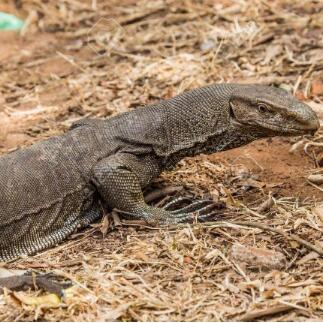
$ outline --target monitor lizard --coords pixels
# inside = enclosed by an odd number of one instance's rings
[[[151,224],[174,224],[190,220],[195,213],[207,215],[208,204],[200,203],[175,211],[150,206],[145,203],[142,190],[146,186],[163,171],[172,168],[182,158],[203,153],[208,154],[244,145],[259,138],[278,136],[297,136],[305,134],[313,134],[319,127],[318,118],[308,105],[300,102],[283,89],[259,85],[215,84],[183,93],[173,98],[130,111],[105,120],[99,119],[85,119],[75,123],[65,134],[39,142],[29,147],[15,151],[0,157],[0,261],[9,261],[24,255],[29,255],[57,244],[65,239],[78,228],[86,227],[102,215],[101,202],[111,209],[115,208],[123,213]]]

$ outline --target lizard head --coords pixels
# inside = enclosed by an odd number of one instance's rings
[[[289,93],[283,89],[259,85],[244,85],[235,89],[232,94],[230,100],[230,118],[232,123],[236,123],[246,125],[258,130],[260,129],[261,133],[267,136],[277,136],[281,135],[288,136],[294,136],[306,134],[313,134],[319,129],[319,121],[317,116],[309,106],[299,101]]]

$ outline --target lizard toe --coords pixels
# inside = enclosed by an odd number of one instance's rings
[[[173,214],[194,212],[197,212],[204,209],[206,207],[212,206],[214,203],[213,201],[209,200],[198,200],[186,206],[176,210],[170,212]]]
[[[186,203],[188,203],[192,201],[192,199],[187,197],[178,197],[169,202],[164,205],[163,204],[163,209],[168,211],[173,209],[185,202]]]

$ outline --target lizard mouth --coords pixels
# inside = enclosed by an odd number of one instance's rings
[[[293,135],[300,135],[309,134],[309,133],[313,134],[318,130],[316,129],[310,128],[312,129],[306,128],[287,127],[280,127],[274,124],[270,123],[264,123],[260,125],[264,127],[278,132],[281,133],[285,133]]]
[[[258,123],[258,125],[262,127],[264,129],[271,130],[280,133],[287,133],[293,135],[300,135],[305,134],[311,132],[313,133],[313,130],[299,128],[291,127],[280,127],[274,124],[270,123],[262,122],[264,123]],[[248,123],[245,123],[241,122],[235,118],[232,118],[231,121],[233,124],[240,125],[240,126],[244,124],[248,125]],[[315,129],[314,133],[316,131]]]

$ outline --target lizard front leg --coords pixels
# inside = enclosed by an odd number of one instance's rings
[[[155,177],[160,174],[160,169],[157,159],[147,155],[142,157],[138,157],[128,153],[119,153],[103,159],[96,164],[93,169],[93,182],[100,194],[102,199],[109,207],[118,209],[123,213],[138,219],[142,219],[151,225],[162,224],[173,224],[187,221],[193,219],[195,214],[192,210],[180,212],[176,211],[170,211],[163,209],[150,206],[145,203],[142,188],[146,186]]]

